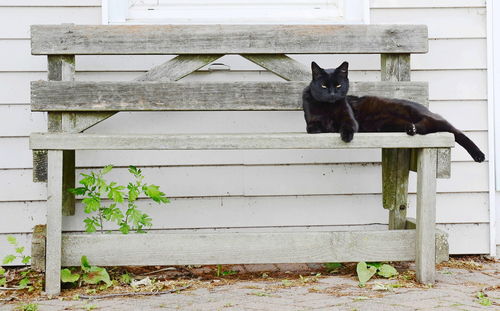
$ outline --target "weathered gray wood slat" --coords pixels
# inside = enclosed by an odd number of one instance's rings
[[[176,110],[302,110],[302,104],[300,95],[308,82],[304,81],[296,82],[155,82],[65,82],[33,81],[31,85],[31,107],[33,111],[125,111]],[[427,82],[352,82],[350,93],[354,95],[375,95],[387,97],[402,98],[418,102],[427,99]]]
[[[223,54],[205,55],[179,55],[170,61],[168,61],[153,68],[144,74],[133,80],[138,81],[177,81],[209,63],[214,61],[223,56]]]
[[[436,198],[436,172],[437,148],[425,148],[418,150],[417,171],[417,211],[416,221],[417,225],[416,230],[416,257],[415,261],[417,281],[426,284],[435,282],[435,266],[436,260],[435,256]]]
[[[67,189],[75,187],[75,150],[67,150],[63,152],[63,167],[64,172],[63,177],[62,212],[64,216],[74,215],[75,211],[75,198],[74,194],[68,192]],[[75,55],[50,55],[48,58],[48,79],[56,81],[74,81],[75,71]],[[49,132],[60,132],[65,130],[65,125],[67,122],[67,114],[58,112],[48,112],[48,128]],[[39,156],[44,154],[43,150],[34,153],[33,162],[34,171],[33,178],[39,182],[46,181],[48,178],[39,172],[45,172],[47,175],[47,162],[42,156],[41,160]]]
[[[389,229],[404,229],[405,227],[408,202],[408,182],[410,159],[410,150],[406,149],[386,149],[382,151],[382,174],[383,196],[383,207],[389,210]],[[381,54],[381,79],[384,81],[410,81],[410,54]],[[427,99],[421,102],[427,103]]]
[[[46,277],[45,290],[48,295],[59,294],[60,290],[61,249],[62,229],[62,218],[63,194],[65,191],[63,181],[63,151],[53,150],[48,150],[48,177],[47,200],[47,228],[46,253],[48,260],[46,262]]]
[[[338,53],[426,53],[428,49],[427,36],[427,27],[423,25],[370,25],[129,25],[112,26],[74,25],[31,25],[31,46],[33,55],[50,54],[248,54],[313,54]]]
[[[74,55],[52,55],[48,57],[48,67],[47,76],[48,80],[57,81],[74,81],[75,65],[75,59]],[[33,182],[47,182],[47,152],[44,150],[35,150],[33,153]],[[58,132],[62,130],[62,113],[48,113],[48,131],[53,132]]]
[[[436,264],[450,260],[449,259],[449,253],[448,234],[444,231],[437,228],[436,229],[435,243],[436,245],[435,250],[436,260]],[[416,229],[417,225],[416,224],[416,218],[407,218],[406,221],[405,229]]]
[[[180,55],[155,67],[133,80],[135,81],[176,81],[186,76],[200,68],[222,56],[223,55]],[[77,113],[63,113],[63,131],[68,132],[81,132],[97,124],[114,115],[115,112],[81,112]]]
[[[93,264],[106,266],[125,265],[170,265],[203,264],[218,264],[287,263],[336,262],[365,261],[409,261],[415,259],[415,230],[403,230],[398,232],[383,231],[289,232],[273,232],[203,233],[131,234],[127,235],[115,234],[104,235],[70,234],[63,235],[63,266],[78,266],[82,255],[86,255]]]
[[[274,73],[279,76],[288,81],[307,81],[311,79],[311,71],[301,63],[283,54],[268,55],[266,54],[242,54],[243,57],[264,68]]]
[[[99,134],[33,133],[30,137],[30,148],[35,149],[78,150],[168,150],[198,150],[217,149],[222,150],[245,149],[316,149],[377,148],[411,148],[434,147],[450,147],[454,144],[453,135],[449,133],[438,133],[423,135],[410,136],[405,133],[356,133],[353,140],[348,143],[342,141],[337,133],[310,134],[302,133],[261,133],[239,134]]]

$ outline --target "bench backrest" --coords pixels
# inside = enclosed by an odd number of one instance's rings
[[[423,25],[163,25],[117,26],[37,25],[31,27],[32,41],[32,55],[49,55],[49,79],[58,81],[32,81],[32,110],[58,112],[95,111],[202,110],[301,110],[300,93],[311,77],[309,68],[284,54],[330,54],[337,53],[382,54],[382,74],[383,82],[351,82],[350,94],[374,95],[407,99],[426,104],[428,95],[426,82],[402,82],[397,80],[409,80],[409,53],[427,53],[427,27]],[[179,56],[153,69],[133,82],[72,82],[73,78],[50,77],[51,63],[63,60],[74,72],[74,55],[88,55],[143,54],[175,54]],[[291,82],[237,82],[233,83],[199,82],[179,83],[173,82],[226,54],[239,54]],[[401,77],[391,74],[394,70],[408,73]]]

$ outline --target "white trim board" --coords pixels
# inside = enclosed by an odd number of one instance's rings
[[[497,198],[500,185],[500,166],[495,165],[500,162],[500,145],[496,141],[495,135],[500,132],[500,124],[497,124],[500,119],[500,85],[495,81],[500,81],[500,57],[498,54],[500,51],[500,22],[492,16],[500,16],[500,6],[498,1],[488,0],[487,3],[487,50],[488,99],[488,139],[489,149],[494,153],[489,156],[489,182],[490,204],[490,256],[496,256],[496,243],[500,244],[500,235],[497,235],[496,228],[496,224],[500,222],[497,215],[500,215],[500,206],[495,202],[500,202]]]
[[[234,24],[332,24],[336,23],[365,24],[369,23],[370,15],[370,7],[369,0],[329,0],[317,1],[285,0],[263,1],[221,0],[209,0],[205,2],[176,0],[142,1],[138,4],[134,5],[133,1],[111,0],[102,0],[102,20],[103,24]]]

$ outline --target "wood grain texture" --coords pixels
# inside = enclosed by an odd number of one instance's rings
[[[435,257],[436,199],[436,171],[437,149],[426,148],[418,150],[417,171],[417,219],[416,252],[416,257],[415,261],[417,281],[426,284],[435,282],[435,266],[436,262]]]
[[[103,266],[130,265],[227,264],[282,263],[341,262],[364,261],[407,261],[415,259],[415,230],[404,230],[396,232],[384,231],[372,231],[296,232],[261,232],[201,233],[131,234],[127,235],[117,234],[102,235],[68,234],[63,235],[63,266],[72,266],[79,265],[81,256],[86,255],[93,264]]]
[[[32,240],[31,247],[31,269],[38,271],[45,271],[46,259],[46,225],[36,225],[33,230]]]
[[[404,229],[408,204],[408,181],[410,161],[410,150],[396,149],[382,150],[382,163],[383,207],[389,209],[389,229]],[[411,73],[410,68],[410,54],[381,54],[381,79],[384,81],[409,81]],[[427,105],[427,100],[423,100],[423,104]]]
[[[63,151],[58,151],[48,150],[48,177],[47,200],[47,218],[46,253],[48,259],[46,263],[45,290],[48,295],[58,295],[60,291],[61,248],[62,225],[63,187]]]
[[[311,78],[311,71],[301,63],[283,54],[242,54],[241,56],[266,69],[274,73],[279,76],[288,81],[309,81]]]
[[[154,67],[150,70],[133,80],[135,81],[177,81],[220,57],[222,55],[178,55],[172,59]],[[97,124],[107,119],[115,114],[115,112],[89,112],[81,113],[63,113],[62,118],[62,123],[63,131],[68,132],[81,132],[92,127]]]
[[[303,133],[261,133],[239,134],[98,134],[33,133],[30,137],[30,149],[78,150],[203,150],[207,149],[214,150],[222,149],[226,150],[239,149],[343,149],[356,148],[360,149],[369,148],[411,148],[434,147],[451,147],[454,143],[453,135],[449,133],[438,133],[423,135],[410,136],[405,133],[357,133],[352,141],[348,143],[342,141],[338,133],[309,134]]]
[[[408,208],[408,186],[410,149],[382,149],[382,197],[383,207],[390,211],[389,224],[389,229],[404,229],[406,221],[406,212]]]
[[[447,179],[451,178],[451,149],[447,148],[441,148],[437,150],[437,168],[436,175],[437,173],[437,178],[443,179]]]
[[[167,110],[171,111],[210,110],[302,110],[301,96],[302,90],[309,84],[305,82],[177,82],[67,82],[33,81],[31,85],[31,102],[33,111],[152,111]],[[354,95],[376,95],[385,97],[402,98],[418,102],[427,100],[427,83],[423,82],[353,82],[349,92]]]
[[[193,72],[214,61],[223,56],[223,54],[209,54],[207,55],[179,55],[171,60],[157,66],[135,79],[135,81],[177,81]]]
[[[436,245],[435,250],[436,265],[437,264],[448,261],[449,259],[449,251],[448,234],[444,231],[440,229],[436,228],[435,241]],[[416,224],[416,218],[407,218],[406,221],[405,229],[416,229],[417,225]]]
[[[33,55],[48,54],[244,54],[313,54],[336,53],[426,53],[428,48],[427,37],[427,27],[423,25],[141,25],[127,26],[39,25],[32,25],[31,30]]]

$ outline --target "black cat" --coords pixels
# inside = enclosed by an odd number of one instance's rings
[[[457,143],[464,147],[476,162],[483,162],[486,156],[471,140],[442,117],[430,111],[424,106],[415,102],[398,99],[393,99],[371,96],[364,96],[360,97],[347,95],[349,87],[348,72],[348,62],[343,62],[337,69],[322,69],[316,63],[312,61],[312,81],[304,90],[302,95],[304,112],[308,133],[339,132],[343,141],[348,142],[352,140],[355,132],[405,132],[410,135],[431,133],[443,131],[453,133]]]

